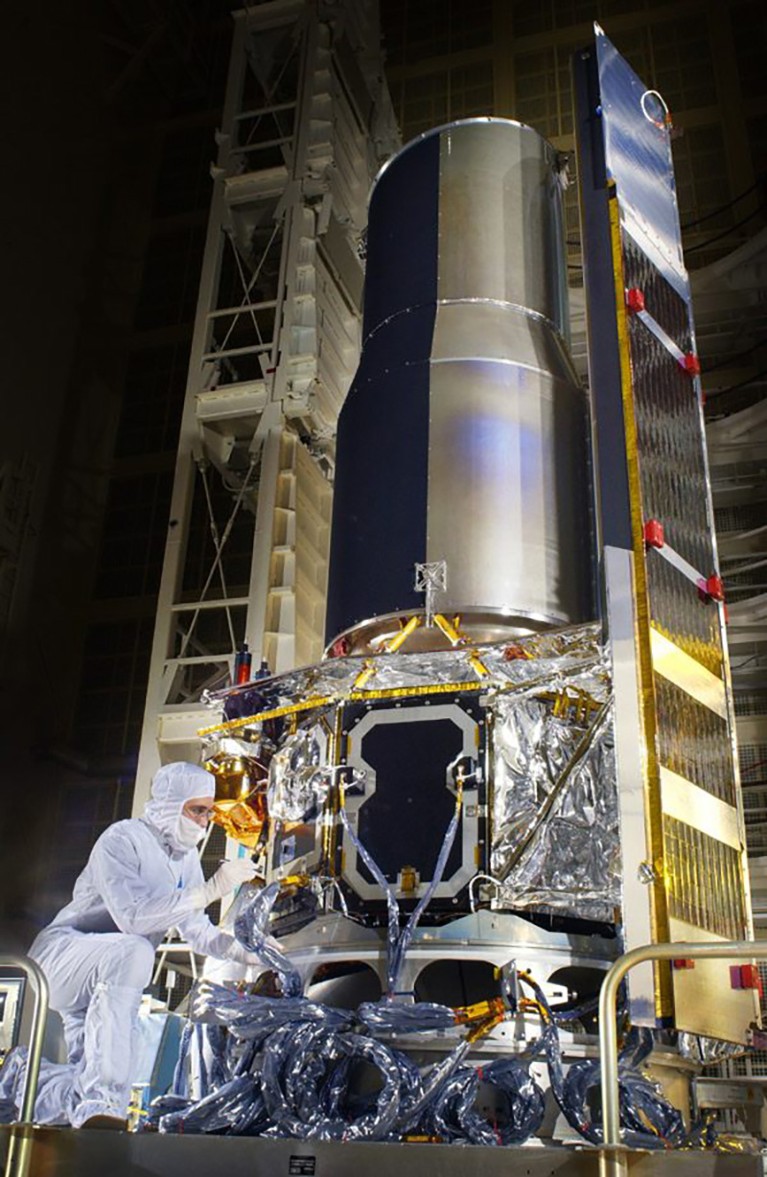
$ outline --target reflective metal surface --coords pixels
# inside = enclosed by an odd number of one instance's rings
[[[363,357],[340,421],[328,612],[328,639],[345,632],[360,651],[374,638],[369,619],[409,614],[422,603],[413,591],[413,561],[447,562],[447,584],[435,604],[445,614],[461,613],[462,625],[481,641],[487,617],[511,634],[593,618],[586,402],[568,355],[560,160],[554,149],[529,127],[498,119],[455,123],[423,137],[390,162],[376,185],[371,204]],[[412,252],[403,265],[397,251],[408,240]],[[371,552],[375,552],[376,577],[370,575]],[[364,640],[356,641],[356,626],[364,627]]]
[[[650,790],[650,803],[662,811],[654,837],[654,861],[661,861],[666,918],[659,922],[659,940],[745,939],[750,933],[750,918],[746,901],[746,853],[739,814],[737,767],[726,687],[725,654],[719,605],[704,591],[707,577],[718,573],[698,376],[680,366],[679,353],[695,354],[689,284],[684,270],[670,270],[651,249],[637,247],[634,174],[610,137],[608,118],[608,161],[615,176],[623,224],[619,262],[626,289],[643,289],[646,308],[674,345],[670,347],[623,306],[631,373],[630,401],[635,430],[633,444],[639,457],[636,515],[662,520],[666,545],[674,550],[676,561],[660,558],[653,549],[645,554],[646,612],[651,670],[642,684],[653,684],[646,697],[657,765],[657,783]],[[691,969],[672,969],[675,1026],[682,1029],[743,1042],[759,1005],[754,991],[732,989],[727,965],[712,960]],[[660,182],[643,208],[661,245],[665,226],[679,244],[668,128],[652,127],[657,175],[665,178],[666,192]],[[636,82],[625,70],[621,83],[605,76],[606,64],[602,57],[602,89],[612,102],[634,104],[637,128],[648,122],[637,110]],[[690,568],[699,571],[701,580],[691,579]],[[644,159],[646,177],[652,169]]]
[[[535,614],[524,615],[519,609],[512,612],[474,609],[467,605],[454,607],[454,613],[460,617],[460,631],[473,643],[496,643],[551,629],[547,617]],[[347,655],[378,654],[400,634],[405,620],[411,616],[423,617],[423,610],[415,610],[413,614],[396,613],[381,615],[359,623],[343,633],[336,635],[327,652],[331,654],[341,645]],[[445,647],[445,636],[437,627],[421,624],[400,647],[403,653],[420,653],[443,651]]]
[[[609,645],[612,668],[617,802],[619,814],[622,862],[622,902],[624,946],[646,943],[652,940],[651,914],[648,893],[650,881],[649,865],[652,859],[646,827],[644,767],[635,750],[642,747],[644,736],[638,695],[634,648],[636,619],[633,592],[633,558],[631,552],[607,545],[603,554],[611,632]],[[652,964],[646,963],[635,967],[627,987],[630,1013],[634,1024],[655,1025],[655,991]]]
[[[703,665],[665,637],[654,627],[650,633],[653,666],[655,673],[666,679],[723,718],[727,719],[727,702],[725,686],[721,678],[710,671]]]
[[[596,428],[602,534],[606,536],[607,621],[614,650],[618,787],[622,815],[638,827],[635,772],[625,770],[632,759],[642,764],[645,837],[637,835],[645,856],[638,866],[626,822],[621,831],[628,887],[636,874],[646,890],[646,902],[637,894],[637,910],[645,909],[650,925],[647,941],[745,939],[749,936],[746,860],[721,605],[716,587],[718,571],[690,290],[682,255],[668,116],[661,97],[642,83],[597,26],[595,52],[581,53],[576,70],[579,116],[579,148],[589,159],[579,170],[585,227],[584,269],[590,341],[589,364]],[[724,965],[713,961],[691,967],[655,966],[655,1016],[669,1018],[678,1029],[744,1042],[748,1021],[759,1012],[755,992],[735,989]],[[626,948],[637,944],[635,905],[624,903]],[[634,630],[629,634],[624,597],[629,570]],[[644,537],[650,520],[662,527],[659,545]],[[631,712],[630,695],[639,700],[639,732]],[[623,455],[622,477],[613,456]]]
[[[266,815],[265,795],[267,769],[256,757],[254,748],[239,744],[234,740],[220,742],[217,752],[204,762],[204,767],[215,776],[216,782],[215,802],[212,814],[212,821],[223,828],[227,836],[252,849],[258,845]]]
[[[625,226],[669,282],[685,293],[686,273],[682,249],[670,140],[666,123],[668,112],[662,97],[646,87],[596,23],[596,46],[603,89],[602,102],[605,115],[603,122],[610,177],[619,180],[621,195],[621,215]]]
[[[498,123],[447,128],[440,137],[438,302],[431,355],[427,532],[427,560],[446,559],[449,585],[443,609],[461,602],[540,614],[560,623],[588,618],[588,541],[585,516],[585,403],[563,346],[566,298],[561,225],[561,199],[556,152],[531,129]]]
[[[605,1171],[601,1165],[606,1150],[561,1147],[519,1148],[466,1147],[423,1143],[396,1144],[371,1142],[353,1143],[240,1138],[165,1136],[62,1129],[36,1129],[32,1131],[31,1172],[52,1177],[102,1177],[105,1172],[112,1176],[207,1177],[214,1172],[225,1171],[228,1177],[288,1177],[292,1174],[303,1174],[307,1177],[358,1177],[361,1171],[373,1177],[421,1177],[429,1171],[446,1177],[505,1177],[516,1170],[534,1177],[595,1177]],[[632,1177],[654,1177],[668,1173],[681,1177],[763,1177],[761,1156],[725,1156],[700,1153],[644,1153],[638,1150],[629,1153]],[[0,1127],[0,1160],[14,1130]]]

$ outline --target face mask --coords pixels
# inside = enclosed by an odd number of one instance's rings
[[[175,830],[175,841],[181,846],[188,849],[194,848],[205,836],[206,830],[191,819],[181,813],[178,818]]]

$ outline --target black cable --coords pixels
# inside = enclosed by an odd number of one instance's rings
[[[763,211],[763,207],[761,204],[757,209],[719,234],[703,242],[698,243],[685,249],[685,256],[691,252],[710,246],[727,236],[753,219]]]
[[[763,377],[767,375],[767,368],[761,370],[745,380],[735,385],[724,389],[707,392],[707,400],[727,395],[755,383]]]
[[[680,226],[683,231],[705,222],[733,207],[742,200],[758,188],[761,181],[759,179],[746,190],[735,197],[731,201],[707,214]]]
[[[704,375],[730,365],[734,361],[750,355],[766,342],[767,344],[767,335],[758,338],[754,344],[748,348],[728,356],[717,363],[703,369]]]

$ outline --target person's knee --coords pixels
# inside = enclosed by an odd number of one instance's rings
[[[105,952],[99,964],[99,981],[138,989],[142,989],[150,982],[155,960],[155,952],[150,942],[142,936],[125,934],[113,942]]]

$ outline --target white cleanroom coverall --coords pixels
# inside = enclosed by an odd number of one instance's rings
[[[75,883],[72,900],[34,940],[28,954],[42,967],[50,987],[50,1004],[62,1017],[73,1082],[42,1084],[36,1107],[37,1122],[82,1124],[95,1114],[125,1118],[130,1095],[136,1019],[142,992],[151,979],[157,946],[171,927],[176,927],[193,949],[201,954],[247,963],[259,962],[230,935],[214,927],[202,909],[254,874],[252,862],[242,858],[224,864],[206,884],[195,847],[205,830],[181,812],[191,798],[212,799],[216,788],[213,776],[194,764],[174,763],[162,767],[153,778],[152,795],[141,818],[118,821],[97,839],[86,866]]]

